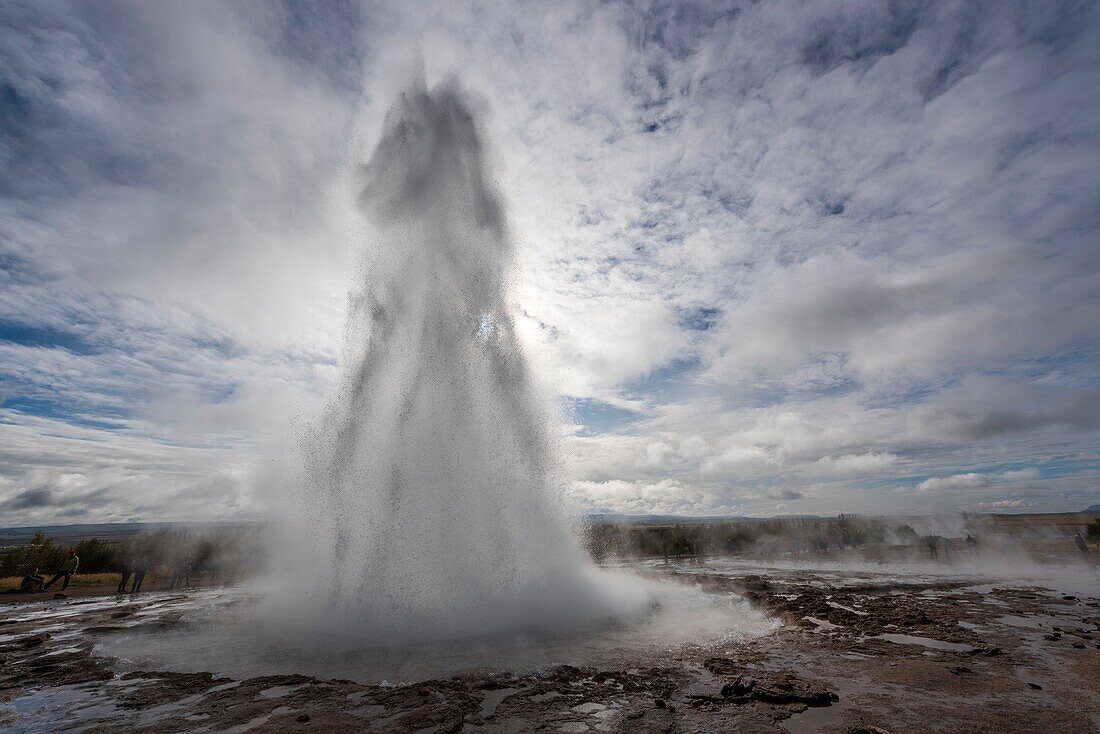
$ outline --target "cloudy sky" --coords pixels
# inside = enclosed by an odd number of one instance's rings
[[[601,512],[712,514],[1078,510],[1100,499],[1100,5],[1089,0],[882,2],[843,0],[676,3],[257,2],[6,2],[0,5],[0,524],[253,517],[260,514],[271,460],[324,400],[338,370],[346,299],[363,233],[348,172],[368,154],[420,43],[429,83],[457,75],[482,112],[496,177],[509,206],[520,266],[515,294],[523,337],[541,381],[559,396],[568,497],[576,509]]]

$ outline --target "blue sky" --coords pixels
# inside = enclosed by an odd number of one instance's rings
[[[1100,13],[1095,2],[771,2],[757,3],[551,3],[370,2],[4,3],[0,8],[0,515],[5,523],[250,517],[262,514],[272,458],[286,453],[338,375],[346,297],[368,241],[349,180],[376,140],[387,108],[408,75],[419,42],[429,82],[457,75],[478,104],[518,250],[517,321],[546,397],[560,405],[564,491],[575,509],[608,512],[711,514],[1074,510],[1100,501]]]

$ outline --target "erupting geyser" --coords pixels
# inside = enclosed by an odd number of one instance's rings
[[[515,333],[509,297],[514,258],[504,207],[486,172],[477,122],[456,83],[429,90],[419,81],[402,95],[388,115],[380,143],[364,168],[360,207],[368,220],[372,247],[364,281],[353,289],[341,383],[324,416],[309,433],[302,484],[305,502],[298,530],[305,542],[292,551],[305,557],[295,586],[315,591],[304,612],[313,622],[378,643],[433,637],[454,637],[506,631],[566,631],[640,610],[646,603],[644,591],[621,578],[598,571],[586,560],[569,531],[554,492],[555,472],[548,413],[532,389],[527,365]]]
[[[287,673],[354,678],[361,681],[420,680],[478,668],[523,670],[553,663],[659,659],[670,646],[728,640],[766,632],[774,625],[733,594],[716,594],[599,569],[581,551],[562,513],[548,404],[536,394],[514,327],[509,293],[514,264],[504,207],[487,176],[477,122],[456,83],[429,91],[420,80],[404,93],[389,113],[378,147],[359,173],[358,205],[366,224],[364,278],[353,287],[340,380],[326,410],[303,435],[303,460],[286,476],[285,521],[271,531],[273,559],[266,584],[195,600],[186,630],[106,639],[101,648],[137,667],[248,676]]]

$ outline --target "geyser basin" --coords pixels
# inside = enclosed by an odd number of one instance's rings
[[[164,603],[183,616],[174,630],[115,634],[101,638],[95,653],[117,658],[119,668],[189,672],[211,672],[236,678],[295,673],[324,678],[344,678],[364,683],[411,682],[477,670],[505,670],[524,674],[553,664],[637,667],[662,664],[685,648],[740,641],[767,633],[779,626],[733,593],[716,594],[676,583],[649,581],[610,572],[615,580],[641,586],[651,604],[633,616],[606,619],[600,627],[570,634],[509,632],[454,639],[379,645],[322,630],[309,632],[256,621],[255,606],[261,600],[257,589],[233,589],[196,592]]]

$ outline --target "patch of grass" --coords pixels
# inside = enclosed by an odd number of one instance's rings
[[[120,578],[120,574],[116,572],[108,573],[84,574],[75,573],[70,582],[70,587],[77,586],[90,586],[112,584],[117,584]],[[0,577],[0,592],[7,591],[13,589],[18,589],[22,581],[21,576]],[[50,591],[59,590],[63,580],[59,580],[51,587]],[[51,573],[45,576],[46,581],[53,577]]]

